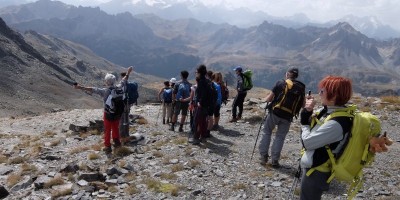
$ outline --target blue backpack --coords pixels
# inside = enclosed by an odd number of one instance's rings
[[[178,87],[177,95],[176,96],[177,100],[181,98],[186,98],[190,96],[190,90],[191,84],[187,82],[181,82]]]
[[[137,99],[139,98],[138,89],[138,84],[135,82],[128,82],[127,85],[128,102],[129,105],[134,104],[136,103],[137,105]]]
[[[164,88],[163,97],[164,104],[165,103],[172,103],[172,90],[173,92],[172,88]]]

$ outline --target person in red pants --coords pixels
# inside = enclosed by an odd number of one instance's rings
[[[112,137],[114,143],[114,147],[118,147],[121,146],[120,138],[119,133],[119,121],[121,116],[118,112],[114,112],[117,106],[114,100],[120,94],[122,99],[124,96],[128,78],[134,67],[129,67],[125,77],[121,80],[120,84],[116,85],[116,77],[112,74],[106,74],[105,81],[106,87],[102,88],[94,87],[86,87],[79,85],[75,82],[74,87],[76,89],[80,89],[86,91],[90,93],[94,93],[99,95],[103,98],[104,108],[103,121],[104,119],[104,146],[103,150],[107,153],[111,153],[112,151],[111,146],[110,137]]]

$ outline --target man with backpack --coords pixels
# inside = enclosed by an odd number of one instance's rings
[[[173,95],[173,101],[175,101],[174,111],[172,119],[172,122],[170,130],[175,132],[175,125],[177,121],[178,116],[182,111],[182,114],[180,122],[179,132],[183,132],[183,125],[184,125],[187,114],[188,113],[189,101],[183,101],[183,99],[187,99],[190,95],[190,91],[191,85],[187,80],[189,73],[186,71],[181,71],[181,76],[182,80],[180,82],[176,83],[174,88]]]
[[[135,82],[127,81],[125,87],[123,87],[125,95],[125,106],[124,111],[121,116],[119,125],[119,129],[121,140],[122,143],[125,144],[129,142],[129,116],[131,107],[135,104],[137,105],[137,100],[139,96],[138,91],[138,84]],[[122,72],[120,75],[122,79],[126,76],[126,72]]]
[[[305,85],[301,82],[296,80],[299,72],[297,68],[289,68],[285,75],[285,80],[278,81],[272,90],[270,94],[266,97],[266,101],[269,102],[269,113],[265,121],[263,130],[264,134],[259,144],[260,164],[264,165],[267,163],[269,155],[269,149],[271,140],[272,132],[276,126],[278,126],[271,149],[272,167],[276,168],[280,167],[279,161],[285,138],[289,130],[293,117],[297,115],[304,104],[305,94]]]
[[[162,110],[163,124],[168,123],[171,121],[172,115],[171,110],[172,112],[172,99],[173,89],[170,87],[169,82],[170,81],[165,81],[164,83],[164,87],[160,89],[158,96],[158,100],[162,102]],[[167,115],[167,121],[166,123],[165,118]]]
[[[232,107],[232,120],[231,118],[229,122],[235,122],[240,119],[242,118],[243,106],[244,101],[246,96],[247,96],[247,90],[244,86],[245,78],[243,74],[243,70],[242,67],[238,66],[234,68],[234,70],[237,76],[237,82],[236,86],[237,94],[233,102]],[[237,114],[237,107],[239,111]]]
[[[127,82],[129,75],[132,71],[134,67],[129,67],[125,77],[121,80],[120,84],[116,86],[116,77],[112,74],[106,74],[105,79],[106,88],[88,87],[81,86],[76,83],[74,86],[75,89],[80,89],[92,93],[99,94],[103,98],[104,108],[103,120],[104,122],[104,147],[103,149],[107,154],[112,152],[110,140],[111,133],[115,148],[121,146],[119,131],[119,123],[121,116],[124,111],[125,104],[124,93],[124,88],[127,84]]]

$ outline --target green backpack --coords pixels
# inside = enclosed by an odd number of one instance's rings
[[[347,143],[343,152],[339,158],[335,158],[329,146],[325,146],[330,159],[323,165],[330,167],[331,175],[327,181],[328,183],[335,179],[346,182],[350,184],[348,191],[348,199],[352,199],[360,189],[363,184],[363,168],[370,165],[374,159],[375,154],[369,151],[369,141],[371,137],[378,136],[381,131],[381,125],[379,119],[375,116],[368,112],[359,112],[356,105],[351,105],[346,108],[338,110],[328,116],[324,121],[325,122],[335,117],[349,117],[353,119],[353,123]],[[309,175],[320,167],[320,166],[308,170],[307,174]],[[321,123],[314,117],[311,126],[312,128],[315,123]]]
[[[243,72],[243,90],[248,91],[246,90],[251,90],[253,86],[252,81],[252,72],[251,70],[247,70]]]

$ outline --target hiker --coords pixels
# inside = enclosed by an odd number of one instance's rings
[[[162,102],[162,110],[163,124],[168,123],[171,121],[172,115],[172,96],[173,90],[170,86],[170,82],[169,81],[165,81],[164,83],[164,87],[160,89],[158,96],[158,100]],[[167,122],[165,119],[166,115],[167,117]]]
[[[111,153],[112,149],[111,148],[110,137],[112,133],[112,138],[114,143],[114,147],[118,147],[121,146],[119,131],[119,126],[120,116],[116,115],[110,112],[110,105],[112,105],[112,99],[111,95],[115,90],[120,89],[126,86],[129,75],[132,71],[134,67],[129,67],[125,77],[121,81],[117,88],[116,83],[116,77],[111,74],[106,74],[105,79],[106,88],[88,87],[84,87],[74,83],[74,88],[83,90],[92,93],[98,94],[103,97],[104,109],[103,117],[104,125],[104,146],[103,150],[107,153]]]
[[[182,101],[189,101],[189,105],[190,123],[190,131],[188,135],[188,141],[189,143],[193,143],[194,137],[193,137],[195,132],[197,129],[197,125],[195,117],[197,109],[196,95],[196,91],[199,79],[200,79],[197,75],[196,78],[196,84],[192,85],[191,90],[190,96]]]
[[[173,100],[171,106],[171,121],[168,123],[172,123],[172,119],[173,115],[175,112],[175,106],[174,91],[176,82],[176,78],[171,78],[169,82],[170,84],[171,89],[172,87],[173,93]]]
[[[212,108],[211,104],[209,84],[210,80],[206,79],[207,69],[205,65],[200,65],[197,69],[196,75],[196,80],[198,80],[197,87],[195,91],[196,107],[195,113],[194,128],[194,132],[192,144],[196,145],[200,144],[200,141],[206,142],[207,126],[207,118],[208,114]]]
[[[348,117],[339,117],[333,118],[321,125],[317,125],[310,131],[310,118],[313,112],[314,107],[316,103],[314,96],[307,96],[305,106],[301,113],[302,135],[302,142],[306,150],[301,159],[302,174],[301,183],[301,199],[305,200],[310,199],[321,199],[323,191],[327,191],[329,188],[329,184],[327,180],[330,176],[330,170],[316,170],[307,177],[306,172],[311,168],[316,167],[326,162],[329,158],[328,154],[325,148],[326,145],[329,145],[333,151],[339,151],[345,141],[343,136],[351,131],[352,119]],[[351,80],[343,77],[335,76],[327,76],[319,82],[320,96],[322,105],[324,106],[319,115],[326,117],[326,116],[338,109],[346,107],[345,104],[350,100],[352,93],[352,85]]]
[[[212,103],[211,107],[208,112],[207,121],[207,129],[205,137],[207,138],[212,137],[211,132],[211,131],[213,127],[213,120],[214,112],[217,100],[218,95],[214,96],[210,95],[211,98],[213,98],[211,102]],[[213,73],[210,69],[208,72],[207,70],[206,79],[208,79],[211,83],[213,80]],[[215,88],[215,85],[214,86]]]
[[[129,142],[129,117],[130,109],[133,105],[135,103],[129,103],[129,101],[126,101],[126,105],[125,106],[124,111],[121,116],[119,124],[119,129],[120,137],[122,144],[125,144]],[[121,82],[126,76],[126,72],[122,72],[121,74],[120,72]],[[124,93],[127,94],[128,92],[128,85],[129,83],[127,81],[126,87],[122,88],[124,89]],[[122,87],[120,83],[118,86],[118,87]],[[126,100],[128,100],[127,98]]]
[[[278,127],[276,131],[274,140],[271,149],[272,168],[280,168],[279,161],[284,142],[294,116],[298,113],[300,109],[304,104],[305,88],[304,84],[296,80],[299,72],[297,68],[289,68],[285,74],[285,80],[277,81],[270,94],[266,97],[266,101],[269,102],[269,113],[264,123],[263,135],[259,145],[260,161],[260,165],[265,165],[268,160],[272,132],[276,126]],[[286,103],[290,105],[285,106],[291,108],[298,106],[293,111],[287,108],[281,110],[280,106]],[[291,88],[285,93],[286,89],[289,85],[289,83]]]
[[[189,73],[186,71],[181,71],[181,81],[175,84],[173,94],[173,101],[175,101],[174,111],[172,119],[172,122],[170,130],[175,132],[175,125],[177,121],[179,114],[182,114],[181,117],[179,129],[178,132],[183,132],[183,127],[188,112],[189,102],[183,102],[182,99],[185,99],[190,96],[190,89],[191,85],[187,80]]]
[[[220,111],[222,103],[222,85],[224,84],[222,79],[222,75],[220,72],[216,72],[218,73],[213,74],[213,83],[215,87],[217,90],[217,99],[216,103],[214,107],[214,118],[212,126],[212,130],[218,130],[219,127]]]
[[[238,66],[234,68],[234,70],[237,76],[237,82],[236,86],[237,94],[233,102],[232,107],[232,119],[228,122],[235,122],[240,119],[242,118],[243,106],[244,101],[247,94],[247,90],[244,90],[243,84],[244,82],[243,71],[242,67]],[[237,107],[239,111],[237,114],[237,109]]]

